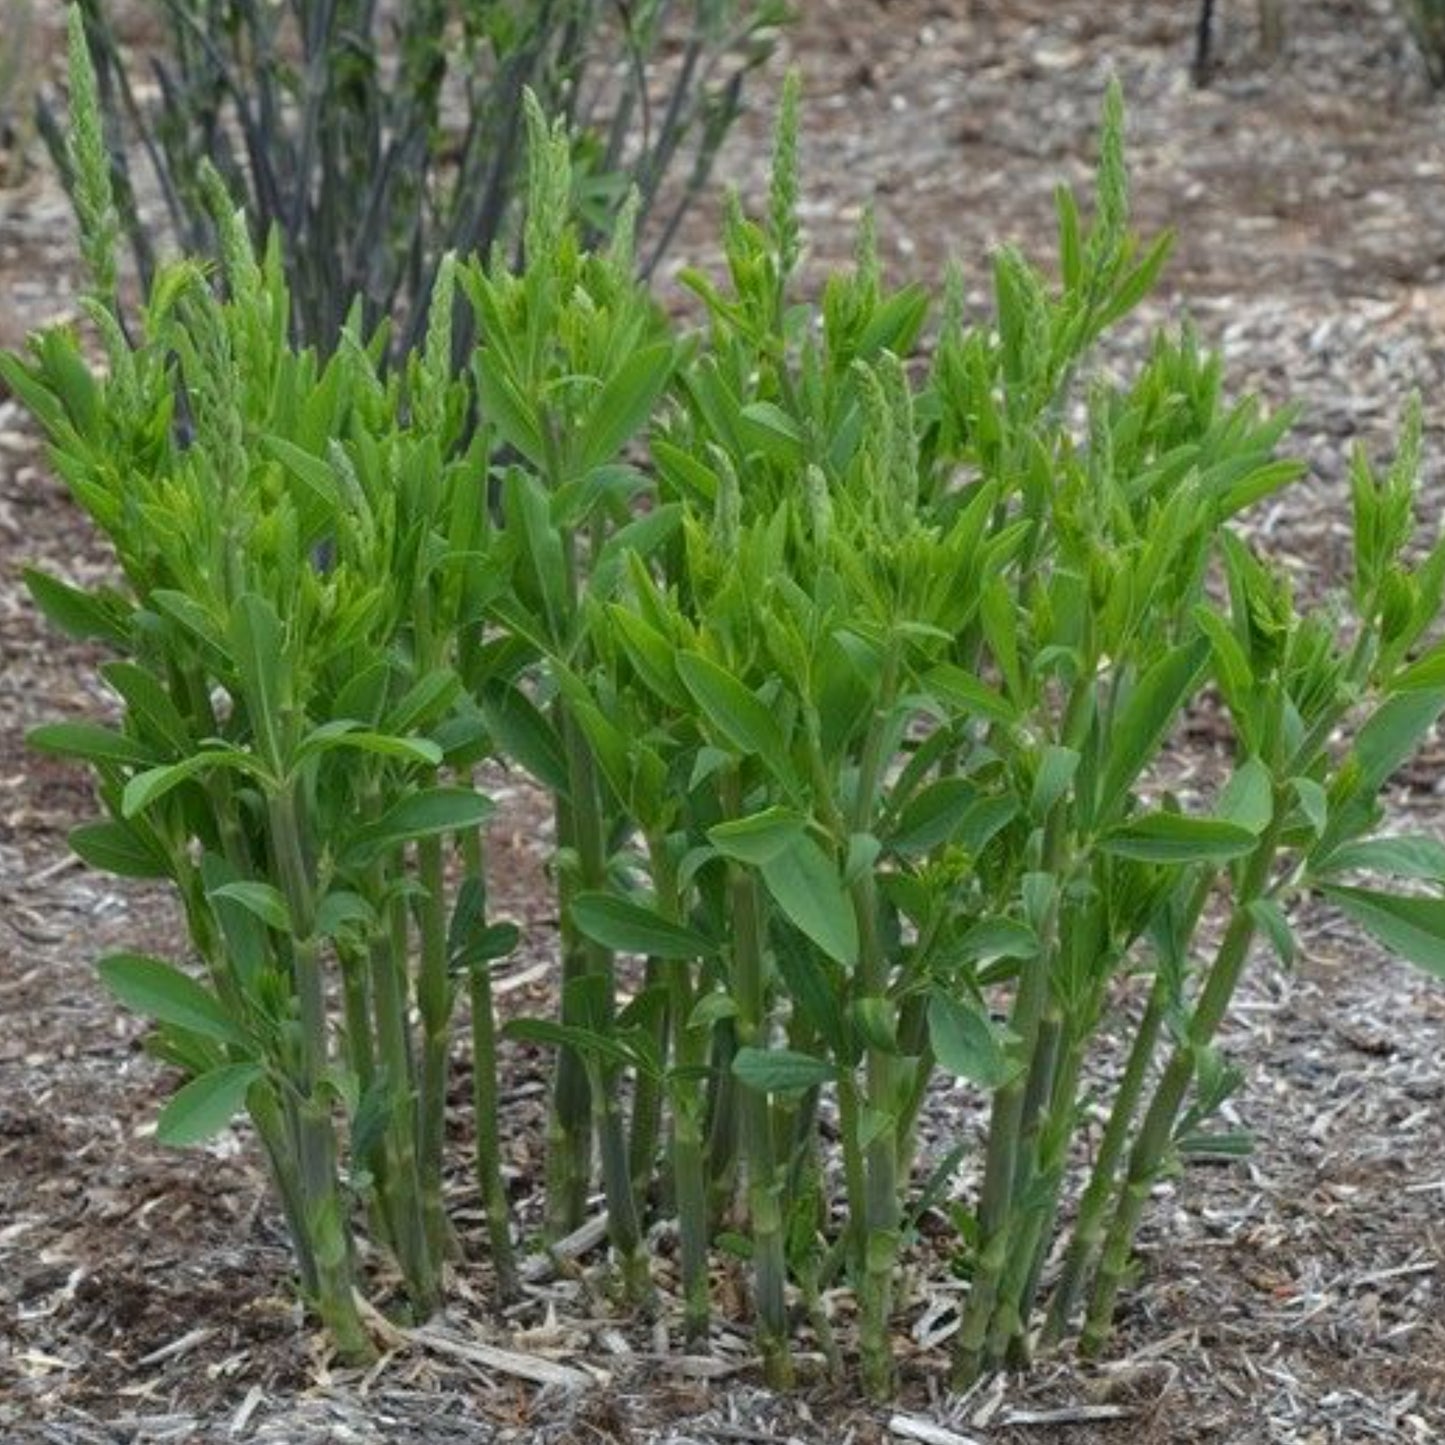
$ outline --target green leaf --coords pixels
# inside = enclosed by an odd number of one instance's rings
[[[279,772],[282,762],[282,729],[288,689],[289,660],[286,653],[284,627],[274,607],[264,597],[250,593],[242,595],[233,606],[229,626],[229,639],[258,751],[273,771]]]
[[[214,768],[223,768],[266,776],[259,764],[247,754],[231,749],[208,749],[174,764],[150,769],[133,777],[127,784],[122,795],[121,809],[123,817],[130,818],[145,810],[176,787]]]
[[[548,465],[547,451],[536,409],[531,406],[505,371],[505,364],[495,349],[489,348],[478,352],[474,366],[483,421],[496,427],[502,438],[537,468]]]
[[[336,750],[349,750],[429,767],[438,767],[444,758],[441,748],[429,739],[399,736],[366,730],[350,720],[338,719],[314,728],[299,744],[292,758],[293,765],[308,757]]]
[[[131,662],[114,662],[101,667],[102,676],[127,705],[129,725],[149,741],[163,745],[166,751],[175,754],[190,753],[194,743],[189,726],[164,686],[150,671]]]
[[[1328,794],[1324,787],[1312,779],[1305,777],[1297,777],[1291,780],[1291,786],[1299,802],[1300,807],[1315,834],[1323,834],[1327,828],[1329,815]]]
[[[346,890],[335,890],[328,893],[317,906],[315,932],[318,936],[335,938],[349,929],[369,929],[376,925],[376,911],[361,894]]]
[[[770,894],[786,917],[835,961],[850,967],[857,961],[859,942],[855,913],[834,864],[811,837],[803,836],[759,867]]]
[[[237,904],[269,927],[289,936],[293,931],[293,923],[287,903],[278,889],[269,884],[254,880],[240,880],[223,884],[209,891],[208,897],[224,899]]]
[[[572,902],[572,918],[578,929],[591,939],[616,952],[633,953],[661,959],[693,959],[710,956],[718,951],[712,940],[690,928],[664,918],[652,908],[632,900],[598,892],[580,893]]]
[[[1020,1072],[1021,1064],[1010,1058],[997,1030],[972,999],[962,1000],[940,989],[935,989],[930,998],[928,1012],[930,1040],[940,1066],[949,1073],[992,1091],[1007,1085]]]
[[[888,1000],[877,996],[855,998],[848,1012],[860,1036],[871,1049],[897,1056],[899,1049],[896,1028],[896,1010]]]
[[[1218,816],[1259,836],[1272,820],[1274,808],[1272,774],[1258,758],[1250,758],[1233,773],[1221,795],[1216,810]]]
[[[1035,930],[1024,923],[1006,918],[983,919],[969,928],[948,955],[960,960],[989,962],[1002,958],[1028,959],[1037,956],[1041,944]]]
[[[414,792],[400,800],[376,821],[358,830],[352,837],[342,856],[345,866],[365,867],[383,855],[412,841],[466,830],[484,824],[495,809],[492,800],[470,789],[458,787],[439,787]]]
[[[951,840],[961,827],[965,818],[979,799],[978,789],[964,778],[944,777],[934,781],[911,798],[900,813],[888,843],[893,852],[907,856],[923,854]]]
[[[970,673],[952,664],[942,663],[931,670],[922,681],[926,692],[968,718],[976,717],[1007,725],[1017,722],[1018,710],[1011,701]]]
[[[781,468],[797,467],[806,462],[805,437],[795,420],[774,403],[763,401],[744,406],[739,416],[744,434],[754,449]]]
[[[1217,818],[1202,818],[1157,811],[1131,819],[1106,833],[1101,840],[1102,850],[1112,855],[1140,861],[1167,864],[1202,862],[1222,862],[1249,854],[1257,844],[1256,834],[1249,829]]]
[[[680,683],[674,663],[674,649],[664,636],[641,617],[616,604],[608,604],[606,613],[615,637],[642,681],[664,702],[673,708],[690,709],[692,700]]]
[[[421,728],[429,727],[449,711],[464,690],[461,678],[451,668],[435,668],[416,681],[389,711],[385,719],[385,732],[393,737],[408,735]]]
[[[22,575],[33,601],[49,622],[71,637],[81,640],[101,640],[118,647],[127,647],[131,644],[130,623],[135,609],[123,596],[107,589],[91,592],[75,588],[57,578],[28,567]]]
[[[1351,872],[1371,872],[1397,877],[1416,879],[1445,884],[1445,845],[1435,838],[1415,835],[1377,837],[1344,844],[1313,865],[1311,870],[1316,876]]]
[[[487,688],[481,700],[482,711],[488,727],[502,750],[554,794],[566,796],[570,785],[564,746],[551,722],[519,687],[509,684],[496,684]]]
[[[193,1080],[180,1089],[163,1110],[157,1122],[156,1137],[160,1143],[174,1147],[182,1147],[204,1142],[225,1128],[237,1113],[243,1110],[248,1090],[262,1075],[262,1068],[253,1062],[224,1065]]]
[[[689,1016],[685,1027],[690,1031],[709,1031],[723,1021],[736,1017],[739,1011],[735,999],[729,994],[719,989],[714,989],[700,996]]]
[[[718,824],[707,831],[708,839],[719,853],[732,860],[757,866],[766,864],[802,839],[806,832],[806,820],[796,812],[779,806],[773,806],[760,813]]]
[[[120,952],[101,959],[96,968],[106,988],[126,1007],[158,1022],[176,1025],[220,1042],[244,1045],[247,1041],[244,1031],[233,1021],[218,998],[192,978],[164,960],[131,952]]]
[[[27,745],[39,752],[77,759],[97,765],[147,768],[158,761],[159,756],[153,748],[119,731],[90,723],[79,722],[41,725],[27,733]]]
[[[680,652],[675,660],[679,675],[713,729],[739,754],[757,756],[794,792],[798,791],[796,778],[789,761],[786,742],[772,711],[748,688],[717,664],[695,653]]]
[[[671,375],[675,361],[675,350],[671,339],[636,349],[607,382],[596,397],[580,437],[580,454],[575,470],[584,473],[613,459],[646,422]]]
[[[1210,642],[1201,638],[1173,649],[1142,676],[1115,719],[1108,740],[1108,753],[1100,797],[1100,820],[1108,819],[1121,809],[1133,784],[1159,751],[1177,715],[1196,688],[1210,653]]]
[[[1405,668],[1392,679],[1390,685],[1392,691],[1437,691],[1445,688],[1445,643],[1442,643],[1421,658]]]
[[[1323,894],[1364,927],[1391,951],[1440,978],[1445,979],[1445,898],[1416,898],[1335,885],[1322,888]]]
[[[120,820],[103,820],[79,826],[71,831],[68,839],[70,847],[88,866],[120,876],[138,878],[169,878],[172,873],[170,862],[139,830]]]
[[[1269,939],[1281,961],[1288,968],[1293,967],[1297,954],[1296,941],[1288,919],[1277,901],[1271,898],[1256,898],[1247,905],[1247,910],[1256,925]]]
[[[1361,728],[1352,751],[1361,772],[1360,792],[1370,798],[1374,797],[1394,773],[1415,751],[1420,741],[1445,710],[1445,691],[1434,690],[1404,693],[1386,698]]]
[[[732,1063],[732,1074],[746,1087],[762,1093],[787,1093],[804,1091],[831,1082],[836,1076],[836,1068],[828,1061],[789,1049],[767,1049],[745,1047],[737,1051]]]
[[[1071,748],[1059,746],[1049,746],[1043,752],[1036,775],[1030,802],[1030,811],[1035,818],[1042,819],[1070,787],[1081,760],[1079,752]]]
[[[617,1040],[594,1030],[562,1024],[550,1019],[523,1018],[509,1021],[502,1030],[505,1035],[519,1041],[573,1050],[582,1055],[624,1066],[636,1063],[633,1053]]]

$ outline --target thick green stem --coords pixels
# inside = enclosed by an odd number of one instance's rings
[[[249,1113],[260,1137],[275,1179],[296,1257],[303,1295],[314,1298],[319,1291],[319,1276],[311,1239],[305,1223],[305,1207],[295,1151],[288,1136],[286,1122],[273,1088],[267,1081],[253,1088],[248,1098]]]
[[[384,1167],[378,1179],[391,1241],[418,1313],[431,1314],[438,1301],[437,1263],[427,1241],[417,1156],[417,1106],[412,1045],[409,1024],[408,952],[410,937],[406,901],[398,891],[387,906],[386,930],[373,937],[369,950],[372,998],[379,1065],[388,1093],[388,1123],[384,1144]],[[383,899],[387,884],[385,863],[379,862],[372,867],[368,885],[374,899]]]
[[[768,1098],[763,1091],[743,1087],[740,1100],[749,1211],[752,1236],[757,1342],[767,1382],[774,1389],[787,1389],[793,1381],[786,1304],[786,1260],[783,1210]],[[763,950],[763,914],[756,878],[744,866],[735,863],[728,865],[733,927],[733,995],[737,1005],[738,1042],[742,1046],[764,1046],[765,996]],[[740,788],[735,777],[728,785],[728,814],[740,816]]]
[[[1129,1166],[1104,1245],[1080,1342],[1080,1351],[1091,1356],[1102,1350],[1111,1329],[1116,1299],[1131,1256],[1135,1237],[1148,1195],[1172,1144],[1174,1126],[1196,1072],[1199,1056],[1211,1043],[1227,1011],[1247,962],[1255,928],[1251,904],[1264,893],[1274,861],[1287,800],[1275,797],[1274,818],[1250,858],[1230,921],[1191,1015],[1184,1040],[1178,1044],[1163,1073],[1130,1154]]]
[[[1036,1104],[1040,1044],[1050,1036],[1044,1025],[1049,1003],[1049,970],[1054,951],[1048,941],[1032,959],[1024,961],[1010,1022],[1027,1066],[1013,1079],[996,1092],[990,1118],[983,1187],[979,1207],[980,1244],[967,1304],[954,1348],[953,1377],[956,1388],[969,1388],[996,1360],[990,1353],[990,1338],[995,1311],[1013,1243],[1014,1216],[1024,1134],[1032,1092]],[[1057,811],[1049,826],[1050,838],[1045,847],[1045,859],[1056,876],[1060,843]]]
[[[502,1172],[500,1130],[501,1110],[498,1086],[497,1039],[489,960],[481,960],[470,967],[468,980],[473,1058],[473,1104],[475,1123],[474,1169],[485,1215],[490,1254],[500,1299],[511,1302],[520,1290],[510,1226],[508,1200]],[[463,837],[463,856],[469,878],[480,882],[484,876],[481,834],[474,828]]]
[[[1118,1172],[1162,1028],[1168,989],[1163,979],[1156,977],[1144,1012],[1137,1027],[1124,1072],[1100,1140],[1097,1156],[1087,1185],[1079,1203],[1075,1226],[1049,1307],[1044,1329],[1044,1341],[1057,1344],[1066,1332],[1086,1280],[1104,1240],[1106,1209],[1112,1198]]]
[[[704,1104],[700,1076],[706,1062],[707,1038],[701,1029],[690,1027],[695,991],[690,961],[673,959],[666,966],[665,980],[668,993],[667,1021],[670,1029],[674,1072],[670,1081],[672,1185],[678,1223],[685,1336],[693,1344],[706,1338],[710,1323],[708,1276],[709,1220],[706,1165],[702,1129]],[[658,913],[668,921],[679,922],[684,909],[666,840],[656,836],[648,841]]]
[[[420,929],[420,956],[417,980],[417,1003],[422,1031],[422,1071],[418,1102],[418,1168],[427,1241],[432,1260],[442,1260],[448,1250],[449,1236],[443,1196],[445,1122],[453,991],[447,968],[447,922],[443,847],[440,839],[430,837],[417,844],[419,882],[424,890],[419,909]]]
[[[327,1018],[318,939],[314,931],[314,896],[306,859],[297,801],[289,790],[270,799],[270,824],[276,863],[291,917],[293,967],[299,1031],[294,1073],[296,1134],[301,1201],[316,1272],[315,1306],[340,1352],[348,1359],[366,1359],[374,1353],[357,1310],[353,1279],[353,1252],[346,1206],[338,1175],[336,1143],[324,1078],[327,1062]]]
[[[571,920],[572,900],[580,890],[601,888],[605,884],[606,846],[594,764],[579,726],[565,712],[560,718],[568,764],[569,798],[557,808],[558,845],[573,850],[575,868],[563,867],[558,883],[562,942],[562,1022],[573,1027],[589,1027],[597,1022],[585,1015],[572,985],[596,972],[610,979],[613,965],[608,951],[580,936]],[[547,1204],[548,1235],[561,1238],[582,1223],[591,1176],[593,1110],[586,1064],[573,1049],[563,1048],[559,1054],[550,1122]],[[609,983],[607,1005],[610,1012],[611,992]]]
[[[1051,1100],[1038,1133],[1036,1149],[1037,1164],[1029,1185],[1001,1289],[989,1346],[991,1356],[1022,1368],[1029,1356],[1028,1329],[1039,1280],[1052,1240],[1077,1112],[1077,1089],[1084,1053],[1082,1038],[1070,1031],[1058,1049]]]
[[[608,1208],[607,1218],[609,1239],[621,1269],[624,1298],[631,1304],[646,1303],[652,1296],[650,1268],[636,1208],[626,1131],[615,1079],[605,1077],[599,1066],[593,1066],[589,1077],[594,1129],[599,1145],[599,1154]]]

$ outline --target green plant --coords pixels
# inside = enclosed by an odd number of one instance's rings
[[[456,671],[462,625],[490,584],[482,441],[463,444],[467,389],[453,379],[449,330],[455,264],[443,263],[432,329],[402,375],[383,381],[381,341],[364,343],[355,320],[326,364],[289,342],[290,301],[276,244],[259,263],[217,177],[207,180],[224,257],[217,290],[193,261],[162,268],[129,341],[115,309],[115,214],[84,35],[73,12],[70,37],[75,119],[69,147],[93,288],[85,307],[106,342],[107,375],[92,374],[67,330],[36,338],[29,361],[0,361],[6,381],[43,422],[73,496],[112,542],[127,588],[82,592],[51,576],[27,574],[37,605],[67,632],[104,641],[117,657],[101,669],[123,712],[118,726],[66,722],[36,731],[33,746],[91,764],[107,817],[77,829],[71,842],[87,862],[126,875],[169,880],[179,894],[204,983],[160,959],[126,954],[101,961],[102,979],[121,1000],[156,1019],[153,1051],[191,1077],[162,1113],[158,1137],[179,1144],[206,1137],[245,1104],[264,1144],[295,1244],[302,1286],[348,1355],[368,1349],[357,1311],[353,1203],[364,1200],[420,1315],[436,1307],[449,1238],[441,1204],[442,1131],[455,975],[482,968],[509,940],[483,913],[476,834],[491,808],[469,781],[486,736]],[[449,922],[444,838],[461,838],[467,869]],[[493,1236],[498,1271],[506,1271],[505,1230]]]
[[[1410,960],[1445,975],[1445,845],[1378,834],[1380,790],[1445,710],[1445,541],[1416,537],[1417,413],[1386,477],[1356,461],[1350,611],[1304,612],[1234,521],[1301,471],[1275,454],[1289,419],[1223,400],[1221,368],[1188,334],[1159,338],[1127,385],[1092,375],[1092,346],[1147,293],[1169,249],[1130,234],[1120,96],[1110,90],[1091,219],[1061,190],[1057,283],[1011,250],[994,258],[992,313],[971,321],[953,279],[927,364],[914,364],[930,297],[884,284],[870,224],[817,306],[798,300],[798,81],[785,88],[766,215],[725,211],[726,283],[686,272],[708,326],[686,344],[636,282],[632,206],[604,250],[587,247],[572,216],[572,142],[530,101],[525,265],[444,263],[425,344],[392,371],[355,325],[325,365],[287,342],[287,298],[275,247],[261,264],[211,181],[225,251],[220,297],[190,262],[161,271],[132,340],[114,308],[116,223],[83,36],[72,26],[76,116],[70,154],[107,374],[92,376],[66,332],[43,335],[3,375],[45,425],[72,492],[115,544],[130,591],[87,594],[34,575],[35,599],[61,625],[120,650],[105,674],[126,708],[120,728],[61,724],[34,742],[93,764],[110,817],[76,831],[76,849],[97,865],[174,881],[207,982],[153,959],[107,960],[101,972],[122,999],[157,1018],[156,1050],[194,1076],[162,1115],[163,1139],[197,1138],[245,1099],[273,1165],[308,1295],[349,1353],[366,1349],[354,1307],[353,1206],[394,1253],[418,1313],[433,1306],[449,1238],[439,1188],[451,1011],[464,974],[472,1008],[479,1175],[499,1287],[511,1281],[488,966],[514,939],[488,916],[475,761],[492,753],[528,768],[555,799],[561,950],[556,1010],[504,1030],[558,1055],[548,1129],[547,1229],[574,1227],[599,1176],[623,1298],[652,1304],[648,1227],[675,1223],[685,1330],[705,1336],[718,1255],[746,1263],[764,1372],[785,1386],[801,1327],[836,1369],[853,1347],[870,1393],[893,1389],[891,1340],[920,1226],[976,1147],[978,1188],[953,1201],[953,1264],[970,1282],[956,1337],[956,1379],[1027,1361],[1039,1338],[1103,1347],[1151,1186],[1190,1154],[1244,1149],[1210,1121],[1238,1081],[1216,1038],[1257,936],[1289,959],[1291,905],[1317,892]],[[1226,717],[1234,742],[1224,777],[1189,793],[1171,784],[1172,745],[1188,712],[1207,703]],[[938,1080],[974,1091],[990,1123],[941,1158],[925,1157],[919,1124]],[[454,373],[453,313],[464,300],[481,339],[470,367]],[[856,1334],[836,1332],[826,1300],[840,1282],[858,1299]],[[1074,1166],[1092,1104],[1108,1109],[1086,1178]],[[1413,880],[1420,897],[1359,886],[1359,875]],[[1122,1044],[1127,1061],[1115,1084],[1097,1060]]]
[[[589,1024],[521,1026],[593,1061],[593,1087],[630,1068],[641,1101],[660,1080],[673,1114],[668,1196],[678,1210],[690,1320],[702,1326],[701,1240],[731,1219],[747,1221],[760,1351],[774,1383],[789,1379],[790,1282],[823,1338],[819,1286],[846,1271],[859,1295],[863,1380],[877,1394],[891,1388],[890,1328],[920,1107],[940,1068],[992,1096],[981,1191],[959,1259],[972,1279],[955,1355],[959,1382],[1029,1354],[1085,1101],[1098,1093],[1090,1056],[1138,989],[1148,998],[1052,1305],[1050,1332],[1069,1329],[1081,1285],[1091,1288],[1083,1347],[1102,1343],[1148,1189],[1183,1153],[1241,1147],[1205,1124],[1237,1081],[1213,1041],[1258,931],[1288,952],[1287,901],[1317,887],[1415,960],[1443,967],[1440,904],[1351,891],[1332,880],[1364,860],[1445,885],[1440,846],[1372,839],[1379,788],[1445,707],[1439,649],[1407,666],[1440,612],[1445,543],[1409,567],[1417,429],[1383,484],[1359,464],[1354,643],[1340,649],[1341,618],[1298,613],[1286,585],[1229,528],[1232,517],[1289,483],[1300,467],[1274,455],[1288,419],[1222,403],[1219,368],[1191,339],[1160,340],[1132,386],[1084,385],[1090,346],[1148,290],[1168,245],[1140,249],[1128,231],[1120,101],[1110,98],[1093,224],[1059,194],[1062,285],[1056,289],[1013,252],[996,259],[994,321],[970,327],[952,300],[930,373],[920,386],[902,364],[925,320],[921,290],[886,291],[866,230],[855,274],[830,280],[820,314],[794,303],[796,92],[787,95],[766,222],[731,207],[725,233],[731,292],[688,274],[712,318],[650,440],[658,493],[620,570],[603,530],[576,632],[553,637],[509,595],[499,619],[527,638],[595,761],[616,848],[569,901],[575,928],[605,950],[647,958],[642,990],[614,1014],[608,967],[586,976]],[[1238,737],[1233,770],[1206,807],[1174,797],[1161,770],[1184,713],[1217,688]],[[539,437],[578,435],[558,388],[559,418],[519,384],[497,424],[519,454],[536,461]],[[831,1162],[818,1134],[823,1109],[836,1114],[846,1213],[823,1210]],[[548,577],[553,537],[515,514],[529,587]],[[1225,899],[1221,942],[1206,952],[1213,901]],[[570,358],[557,375],[589,375]]]
[[[605,234],[630,187],[637,187],[641,219],[656,214],[644,266],[654,266],[690,202],[705,184],[718,149],[738,112],[745,78],[767,55],[787,12],[781,0],[606,3],[601,0],[537,0],[505,5],[476,0],[427,0],[390,10],[366,0],[297,0],[285,5],[246,0],[167,0],[154,6],[164,39],[153,60],[159,97],[145,104],[134,90],[109,3],[81,0],[112,156],[120,215],[146,284],[155,267],[157,231],[136,203],[131,166],[143,152],[159,188],[172,238],[189,255],[214,255],[217,241],[204,175],[207,164],[218,171],[260,245],[277,229],[299,338],[327,353],[336,345],[358,297],[365,335],[384,319],[398,320],[398,356],[420,344],[441,260],[447,253],[489,255],[494,245],[513,246],[520,230],[516,199],[526,162],[521,97],[529,88],[573,133],[575,196],[592,229]],[[57,119],[42,105],[41,124],[63,176],[72,177]]]

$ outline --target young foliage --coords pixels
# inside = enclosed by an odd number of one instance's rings
[[[927,292],[886,285],[868,221],[852,268],[800,301],[796,79],[787,84],[765,218],[727,205],[723,280],[688,272],[706,330],[684,338],[636,283],[629,225],[598,251],[573,221],[574,142],[529,99],[525,264],[443,261],[425,340],[394,370],[356,323],[327,362],[287,342],[289,302],[276,248],[256,258],[239,220],[217,204],[225,261],[215,285],[191,262],[160,272],[131,343],[100,283],[89,307],[110,355],[100,374],[61,331],[0,366],[44,426],[74,497],[114,544],[127,589],[88,593],[36,575],[34,599],[65,631],[106,641],[122,722],[41,728],[32,742],[92,766],[107,815],[73,839],[90,862],[176,885],[202,972],[131,954],[100,965],[115,996],[155,1020],[154,1049],[189,1076],[161,1120],[164,1139],[192,1141],[245,1104],[269,1155],[309,1296],[348,1352],[366,1348],[353,1300],[357,1206],[394,1254],[417,1312],[434,1307],[448,1235],[439,1194],[452,1010],[464,976],[471,1006],[478,1178],[498,1288],[513,1287],[489,966],[518,940],[488,914],[477,760],[495,753],[531,773],[553,798],[559,953],[555,1011],[507,1023],[508,1037],[557,1055],[547,1128],[546,1231],[570,1235],[599,1183],[624,1299],[652,1304],[651,1229],[674,1225],[684,1330],[705,1339],[719,1252],[745,1262],[763,1371],[784,1386],[802,1329],[836,1369],[849,1349],[871,1394],[894,1388],[893,1342],[921,1227],[973,1154],[972,1182],[949,1201],[965,1295],[954,1348],[957,1382],[1027,1360],[1040,1340],[1103,1347],[1152,1188],[1184,1159],[1247,1147],[1211,1122],[1239,1081],[1217,1038],[1256,941],[1292,957],[1291,908],[1315,890],[1398,953],[1437,973],[1445,966],[1445,848],[1379,833],[1381,791],[1445,712],[1445,541],[1416,545],[1417,420],[1386,477],[1356,466],[1352,617],[1304,611],[1234,518],[1299,475],[1275,453],[1288,420],[1224,399],[1220,367],[1188,333],[1158,337],[1129,382],[1104,382],[1089,364],[1093,345],[1144,296],[1168,249],[1130,233],[1120,98],[1108,94],[1093,207],[1060,193],[1058,279],[1011,252],[997,258],[989,314],[969,318],[953,283],[926,361]],[[1226,776],[1187,796],[1171,790],[1170,750],[1207,694],[1234,735]],[[80,119],[74,149],[100,279],[113,244],[107,172]],[[935,1158],[921,1123],[938,1087],[971,1093],[988,1124]],[[451,366],[461,300],[480,340],[459,374]],[[857,1299],[851,1335],[838,1333],[827,1300],[842,1285]],[[1098,1069],[1103,1042],[1123,1037],[1123,1073]]]

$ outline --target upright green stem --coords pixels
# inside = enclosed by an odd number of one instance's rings
[[[314,895],[307,866],[297,802],[289,787],[270,798],[270,825],[277,866],[291,917],[294,982],[299,1014],[299,1037],[294,1079],[300,1190],[317,1278],[316,1306],[340,1352],[349,1359],[366,1359],[373,1353],[357,1310],[353,1282],[353,1251],[346,1205],[337,1172],[336,1143],[324,1079],[327,1061],[327,1022],[319,943],[315,933]]]
[[[379,1066],[384,1077],[389,1099],[384,1166],[378,1180],[392,1243],[417,1310],[424,1315],[433,1312],[439,1299],[438,1262],[428,1243],[417,1152],[418,1100],[409,1016],[410,1002],[408,959],[410,932],[406,901],[397,891],[386,906],[386,927],[372,938],[368,952]],[[368,886],[374,900],[383,900],[387,889],[386,863],[380,860],[371,868]]]
[[[865,1151],[864,1195],[861,1201],[864,1227],[860,1333],[864,1387],[876,1399],[891,1396],[895,1380],[889,1327],[900,1234],[897,1115],[900,1107],[897,1052],[874,1044],[869,1045],[866,1056],[867,1096],[872,1112],[894,1122],[873,1132]],[[849,819],[851,830],[859,834],[872,828],[884,768],[886,744],[896,701],[902,648],[895,637],[886,650],[877,703],[860,759],[856,791]],[[891,979],[881,933],[876,878],[871,869],[862,871],[849,888],[859,935],[858,991],[863,998],[887,1006]]]
[[[1105,1126],[1089,1181],[1079,1202],[1077,1218],[1044,1325],[1044,1339],[1051,1344],[1060,1341],[1067,1330],[1085,1282],[1103,1243],[1105,1216],[1157,1044],[1165,1015],[1168,989],[1163,979],[1157,976],[1135,1033],[1128,1059]]]
[[[1201,1053],[1209,1046],[1223,1019],[1243,973],[1256,927],[1250,905],[1265,892],[1277,848],[1286,800],[1276,796],[1274,818],[1249,861],[1232,916],[1189,1021],[1185,1038],[1178,1044],[1163,1073],[1130,1155],[1128,1169],[1104,1246],[1080,1343],[1081,1352],[1090,1355],[1100,1352],[1111,1329],[1117,1295],[1128,1266],[1137,1230],[1152,1186],[1171,1147],[1175,1123],[1195,1074]]]
[[[984,1179],[979,1210],[980,1244],[967,1304],[954,1348],[953,1375],[956,1388],[968,1388],[997,1360],[990,1353],[990,1336],[1000,1291],[1013,1244],[1015,1203],[1021,1167],[1027,1175],[1031,1166],[1020,1158],[1029,1108],[1040,1103],[1041,1075],[1046,1065],[1051,1080],[1053,1028],[1044,1028],[1050,1004],[1049,971],[1054,954],[1052,920],[1036,956],[1024,961],[1009,1027],[1018,1039],[1025,1068],[995,1093],[989,1126]],[[1063,846],[1063,803],[1054,806],[1045,827],[1044,865],[1057,879]]]
[[[508,1302],[518,1295],[519,1283],[510,1226],[508,1202],[501,1164],[500,1117],[496,1028],[489,960],[481,960],[469,969],[468,980],[473,1056],[473,1105],[475,1121],[475,1172],[485,1215],[491,1259],[500,1299]],[[484,875],[482,839],[478,829],[470,829],[463,837],[463,858],[469,878],[481,881]]]
[[[767,1094],[743,1087],[740,1100],[753,1255],[757,1342],[768,1384],[775,1389],[787,1389],[793,1381],[786,1306],[786,1254],[781,1188]],[[764,1046],[765,1005],[762,906],[756,879],[744,865],[729,863],[729,883],[733,920],[733,994],[738,1008],[737,1023],[739,1046]],[[726,785],[728,816],[741,816],[741,788],[735,775]]]
[[[605,852],[595,771],[585,740],[575,722],[564,711],[560,720],[568,764],[569,798],[557,807],[558,846],[573,849],[576,869],[564,867],[558,880],[562,949],[562,1022],[580,1028],[592,1022],[581,1014],[573,985],[594,971],[611,974],[611,956],[579,934],[572,922],[572,901],[581,890],[602,885],[605,873]],[[593,1111],[586,1065],[574,1049],[563,1048],[559,1054],[549,1126],[547,1209],[548,1233],[556,1239],[579,1226],[584,1216],[591,1177]]]
[[[672,1175],[680,1243],[680,1266],[686,1338],[693,1343],[705,1339],[709,1328],[708,1254],[709,1232],[706,1167],[703,1144],[703,1099],[700,1075],[706,1063],[707,1039],[702,1030],[689,1027],[696,994],[689,960],[671,960],[665,968],[674,1071],[670,1086]],[[650,838],[649,849],[658,912],[670,922],[681,921],[683,910],[676,874],[665,838]]]
[[[418,873],[423,892],[420,904],[420,957],[417,978],[417,1004],[422,1030],[422,1073],[418,1102],[418,1163],[426,1236],[431,1257],[440,1261],[448,1250],[449,1234],[442,1189],[443,1179],[446,1102],[453,992],[447,966],[447,920],[443,846],[439,838],[428,838],[417,843]]]

